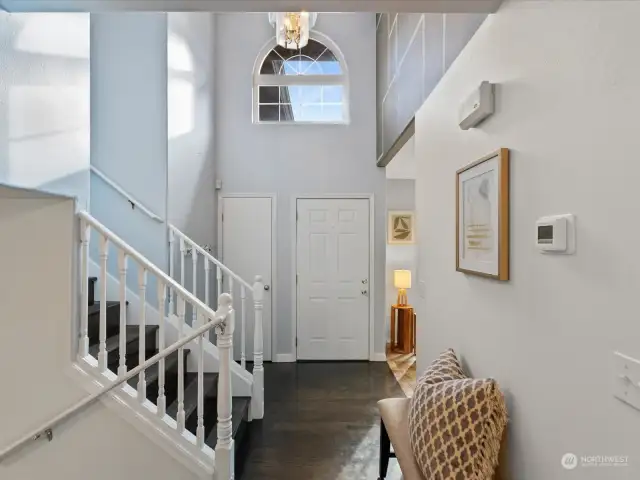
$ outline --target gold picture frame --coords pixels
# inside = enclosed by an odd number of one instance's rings
[[[411,211],[388,211],[388,226],[387,230],[388,240],[388,244],[404,245],[415,243],[415,212]]]
[[[477,275],[502,281],[508,281],[510,277],[510,241],[509,234],[510,196],[510,172],[509,149],[502,148],[464,167],[456,172],[456,270],[466,274]]]

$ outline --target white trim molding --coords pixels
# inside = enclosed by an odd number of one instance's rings
[[[375,362],[386,362],[387,360],[386,354],[382,352],[375,352],[372,356],[370,360],[370,361]]]
[[[156,222],[163,223],[164,221],[161,217],[157,215],[127,192],[120,186],[99,169],[93,165],[91,165],[91,171],[113,189],[131,203],[132,208],[136,208]]]
[[[274,363],[292,363],[296,362],[296,354],[294,353],[289,353],[285,354],[278,354],[274,356]]]
[[[294,194],[291,198],[291,249],[292,281],[295,286],[295,280],[297,272],[297,201],[300,199],[365,199],[369,201],[369,252],[370,256],[369,261],[369,289],[370,293],[369,298],[369,361],[379,361],[376,352],[374,352],[375,332],[375,235],[375,195],[366,193],[350,194]],[[296,360],[298,355],[296,343],[297,333],[297,287],[293,289],[291,310],[292,326],[291,348],[292,354]]]

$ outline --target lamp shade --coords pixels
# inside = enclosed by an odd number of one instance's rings
[[[400,289],[404,289],[411,288],[411,270],[394,270],[394,287]]]

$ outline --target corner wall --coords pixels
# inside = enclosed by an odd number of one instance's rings
[[[91,14],[91,165],[97,168],[130,195],[161,218],[156,222],[139,210],[132,210],[128,200],[96,175],[91,176],[91,214],[115,233],[159,267],[164,269],[168,267],[167,203],[167,13],[125,13]],[[108,271],[117,275],[117,256],[112,249]],[[128,286],[137,292],[137,274],[132,270],[128,275]],[[97,259],[97,246],[100,242],[91,240],[91,257]],[[155,292],[155,282],[149,282],[148,290]]]
[[[640,148],[636,113],[640,108],[640,64],[638,58],[640,3],[617,1],[564,2],[560,1],[510,1],[487,19],[416,115],[417,191],[420,269],[427,291],[418,328],[418,365],[420,371],[446,347],[456,348],[474,377],[494,376],[507,393],[510,415],[507,478],[522,480],[560,480],[572,476],[581,480],[636,479],[640,474],[640,413],[615,399],[611,392],[616,373],[611,368],[614,349],[640,359],[640,327],[636,317],[640,262],[632,245],[639,232],[636,179],[640,173],[635,154]],[[455,272],[455,170],[501,147],[511,148],[511,281],[503,283]],[[577,252],[575,256],[541,255],[534,245],[535,220],[543,215],[573,213],[577,216]],[[497,83],[497,112],[481,128],[463,132],[458,127],[457,115],[459,103],[483,80]],[[569,473],[561,467],[561,456],[569,452],[579,455],[629,455],[630,466],[618,468],[583,468]]]
[[[394,286],[394,270],[400,269],[412,271],[412,288],[407,290],[408,304],[415,306],[418,299],[417,272],[417,248],[416,244],[402,245],[386,244],[386,275],[385,284],[386,296],[385,301],[386,311],[389,311],[391,306],[397,303],[397,290]],[[387,179],[386,196],[387,212],[395,210],[415,211],[415,180],[407,179]],[[390,325],[387,320],[385,330],[385,340],[388,341]]]
[[[220,66],[216,73],[216,90],[215,147],[218,178],[222,180],[224,193],[277,193],[277,309],[272,318],[276,322],[277,342],[274,354],[291,354],[294,326],[291,297],[296,285],[292,275],[292,204],[295,194],[354,194],[363,193],[375,195],[375,325],[375,352],[384,353],[384,323],[387,318],[385,303],[385,247],[386,215],[384,170],[375,166],[376,101],[375,15],[364,13],[323,13],[318,16],[316,30],[330,37],[341,49],[346,59],[350,77],[350,125],[273,125],[252,123],[252,94],[254,61],[263,47],[275,35],[266,13],[216,14],[216,64]],[[240,30],[244,34],[241,42],[235,41]]]
[[[217,192],[215,188],[215,172],[213,112],[215,107],[214,86],[215,53],[214,48],[214,14],[203,12],[169,12],[168,17],[168,217],[170,222],[201,246],[210,245],[213,249],[217,242]],[[204,301],[204,274],[201,258],[197,285],[198,297]],[[192,292],[192,261],[187,257],[185,282],[188,289]],[[210,298],[215,298],[216,282],[210,281]],[[179,272],[180,258],[176,244],[175,271]]]

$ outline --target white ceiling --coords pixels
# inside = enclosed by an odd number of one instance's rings
[[[412,136],[391,160],[385,168],[386,178],[389,179],[416,179],[416,175],[417,163],[415,155],[415,135]]]
[[[111,11],[208,11],[257,12],[306,10],[316,12],[369,12],[454,13],[491,13],[496,11],[502,0],[0,0],[0,6],[10,11],[86,11],[90,12]]]

